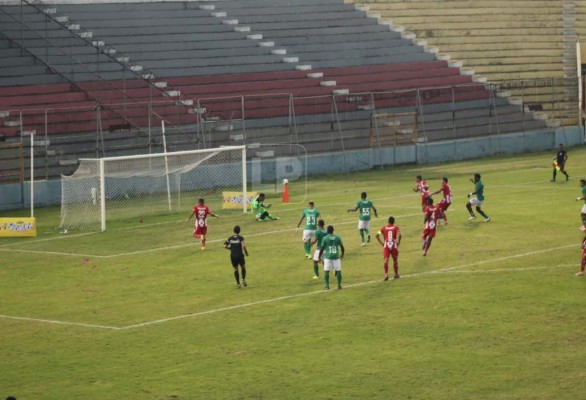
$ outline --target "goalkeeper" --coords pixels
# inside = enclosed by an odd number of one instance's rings
[[[252,203],[252,211],[255,216],[257,222],[262,222],[272,220],[278,220],[279,218],[271,215],[266,209],[270,208],[271,204],[264,204],[265,197],[265,193],[260,193],[255,199]]]

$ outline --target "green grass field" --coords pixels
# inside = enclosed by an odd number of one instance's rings
[[[584,399],[586,387],[586,279],[576,277],[581,255],[579,180],[586,162],[586,149],[569,149],[569,181],[549,182],[552,153],[538,154],[427,166],[411,166],[309,179],[308,196],[344,241],[347,253],[343,261],[344,290],[323,291],[323,281],[312,280],[312,263],[304,259],[300,232],[294,230],[305,204],[294,181],[290,186],[292,203],[284,204],[274,198],[272,212],[282,219],[268,223],[255,223],[252,217],[215,210],[222,218],[210,220],[207,251],[202,252],[192,237],[192,223],[185,223],[190,207],[180,214],[111,222],[106,233],[58,233],[59,209],[38,209],[39,235],[36,239],[5,239],[0,242],[0,355],[0,399],[12,394],[19,399],[567,399]],[[403,231],[399,280],[383,282],[381,246],[375,241],[362,249],[356,227],[358,214],[345,212],[359,200],[360,192],[366,190],[380,213],[372,224],[376,232],[392,214]],[[419,195],[412,192],[414,176],[421,173],[437,191],[442,176],[448,176],[455,196],[447,227],[441,226],[427,258],[421,255],[422,218]],[[249,288],[236,290],[228,253],[221,245],[239,223],[251,254],[247,261]],[[481,173],[486,187],[485,209],[493,222],[469,221],[464,205],[473,186],[468,180],[475,171]],[[27,215],[25,210],[1,216]]]

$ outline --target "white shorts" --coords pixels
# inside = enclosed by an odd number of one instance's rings
[[[470,200],[470,204],[478,207],[482,207],[484,201],[479,200],[476,198],[471,198]]]
[[[582,208],[581,212],[582,214],[586,214],[586,203],[585,203]]]
[[[367,221],[359,220],[358,225],[358,229],[364,229],[368,230],[370,227],[370,220]]]
[[[303,242],[306,242],[311,240],[315,232],[315,230],[303,230],[302,238]]]
[[[314,253],[313,260],[313,261],[318,262],[319,262],[319,257],[320,249],[316,249]],[[323,253],[321,259],[323,260]]]
[[[341,260],[339,259],[334,260],[324,259],[324,271],[330,271],[333,269],[336,271],[341,271]]]

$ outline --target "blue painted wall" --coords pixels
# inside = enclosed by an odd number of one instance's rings
[[[418,164],[436,163],[484,157],[492,155],[521,153],[539,151],[554,150],[560,142],[567,147],[584,145],[584,133],[581,127],[559,128],[554,132],[550,131],[510,134],[488,137],[429,143],[421,143],[393,148],[358,150],[307,156],[307,169],[309,174],[321,174],[368,170],[381,165]],[[8,184],[0,186],[0,210],[30,208],[30,184],[26,182],[22,184]],[[43,206],[61,204],[61,181],[35,181],[35,206]],[[261,168],[263,176],[269,175],[273,180],[277,174],[274,162],[263,163]],[[250,178],[251,163],[248,168]]]

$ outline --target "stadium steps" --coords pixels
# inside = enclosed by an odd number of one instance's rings
[[[462,60],[465,66],[488,78],[489,82],[511,79],[534,79],[555,77],[567,80],[570,85],[575,79],[575,38],[580,25],[575,23],[578,2],[553,1],[549,2],[524,0],[520,1],[428,1],[403,2],[398,0],[375,0],[357,2],[351,1],[358,7],[368,7],[370,13],[380,13],[382,17],[392,21],[392,26],[402,26],[408,31],[427,41],[430,46],[437,46],[442,54],[449,54],[453,60]],[[561,103],[561,109],[575,108],[577,102],[569,99]],[[545,102],[556,101],[551,95]],[[569,124],[575,124],[578,120],[570,120]],[[577,86],[573,87],[577,95]],[[563,118],[558,112],[557,118]]]

